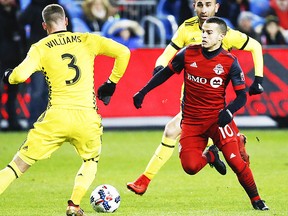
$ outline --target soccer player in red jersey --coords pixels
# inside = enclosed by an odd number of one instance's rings
[[[228,164],[237,176],[240,183],[246,192],[250,199],[253,207],[257,210],[267,210],[269,209],[258,193],[251,169],[248,165],[242,158],[238,146],[237,137],[238,129],[233,120],[233,114],[245,105],[247,99],[245,87],[245,81],[244,74],[240,66],[236,57],[222,48],[222,41],[226,34],[227,28],[226,22],[217,17],[211,17],[206,20],[202,26],[202,41],[201,45],[190,45],[180,50],[172,59],[166,67],[159,72],[149,81],[145,87],[135,94],[133,98],[135,107],[140,109],[144,98],[147,93],[167,80],[174,74],[180,74],[184,68],[184,90],[182,102],[182,119],[181,124],[182,132],[179,140],[180,144],[179,155],[183,169],[187,174],[192,175],[197,173],[208,163],[217,163],[219,170],[215,167],[221,174],[222,164],[219,160],[218,152],[217,148],[221,150]],[[225,92],[227,85],[231,81],[237,97],[229,104],[225,104]],[[214,145],[205,151],[209,137],[213,140]]]
[[[157,59],[153,73],[156,74],[161,68],[165,67],[174,55],[182,48],[191,44],[200,44],[202,40],[201,33],[202,35],[201,28],[205,20],[217,13],[220,6],[217,0],[194,0],[193,5],[196,16],[190,18],[186,20],[181,24],[168,45],[163,52]],[[150,183],[155,177],[159,171],[170,158],[172,155],[181,133],[180,123],[182,118],[182,110],[176,115],[166,124],[161,141],[143,172],[135,181],[127,183],[127,188],[137,194],[142,195],[146,192]],[[263,79],[263,61],[262,48],[260,43],[254,39],[239,31],[228,28],[226,35],[222,42],[222,46],[225,50],[229,51],[233,49],[243,50],[251,52],[253,59],[255,71],[255,76],[253,84],[249,88],[249,95],[254,95],[261,94],[263,91],[262,83]],[[238,146],[243,159],[249,166],[249,155],[247,154],[245,146],[246,142],[246,137],[242,134],[238,133],[237,137],[238,139]],[[209,146],[213,144],[210,138],[207,145]]]

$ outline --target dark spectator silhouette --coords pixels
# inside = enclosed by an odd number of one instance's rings
[[[260,33],[264,22],[263,19],[256,15],[248,11],[245,11],[241,12],[238,18],[238,22],[237,27],[238,25],[238,30],[244,33],[260,42]]]
[[[21,28],[17,20],[17,14],[20,9],[19,4],[19,0],[0,0],[0,55],[0,77],[4,76],[2,73],[8,68],[13,68],[19,64],[22,60],[24,51],[23,48],[23,42],[25,35],[24,29]],[[20,123],[19,125],[16,109],[16,105],[18,90],[19,85],[12,85],[8,84],[4,87],[7,90],[8,98],[6,106],[8,117],[8,128],[5,128],[5,130],[12,131],[22,130]],[[1,97],[1,91],[0,93],[0,99]]]
[[[221,6],[218,11],[217,14],[217,16],[227,19],[231,22],[233,26],[237,27],[238,26],[237,19],[238,21],[238,17],[242,11],[248,11],[249,9],[249,1],[247,0],[218,0]]]
[[[275,16],[271,15],[267,17],[261,33],[261,43],[264,45],[285,45],[287,44],[283,35],[281,31],[281,29],[279,25],[279,19]]]

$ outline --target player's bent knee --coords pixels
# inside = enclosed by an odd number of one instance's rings
[[[175,117],[166,124],[164,132],[164,136],[166,136],[168,138],[173,139],[177,139],[178,137],[181,133],[181,129],[180,124],[182,116],[181,113],[178,113]]]
[[[166,124],[164,132],[164,136],[171,139],[177,139],[181,132],[180,123],[178,127],[176,124],[170,122]]]
[[[191,152],[180,152],[180,158],[182,167],[185,172],[190,175],[194,175],[200,171],[206,163],[203,163],[202,160],[202,152],[200,151],[196,153],[189,151]]]
[[[194,175],[198,173],[200,171],[201,167],[198,167],[200,166],[196,163],[191,162],[187,163],[188,162],[181,161],[183,170],[188,174],[190,175]]]
[[[184,171],[188,174],[190,175],[194,175],[198,173],[199,170],[195,169],[197,168],[192,167],[188,167],[182,166]]]
[[[35,160],[30,158],[24,155],[20,152],[18,152],[17,155],[20,159],[28,165],[31,166],[37,161]]]

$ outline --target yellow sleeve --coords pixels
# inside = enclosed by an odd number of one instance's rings
[[[240,50],[242,49],[246,51],[250,51],[252,55],[254,64],[255,72],[255,76],[258,76],[263,77],[263,62],[262,47],[260,43],[254,39],[239,31],[231,29],[228,29],[227,33],[223,40],[223,48],[227,50],[236,49]]]
[[[245,34],[239,31],[232,29],[228,28],[228,29],[227,33],[222,42],[223,43],[223,47],[225,50],[229,50],[229,51],[233,49],[238,49],[238,50],[243,48],[243,47],[247,41],[248,40],[248,36]]]
[[[172,58],[177,53],[178,49],[180,49],[190,44],[200,44],[202,40],[202,32],[199,26],[199,18],[196,16],[191,18],[184,21],[179,27],[173,36],[171,40],[171,43],[167,46],[162,54],[157,59],[155,67],[161,65],[165,67]]]
[[[177,48],[176,50],[172,45],[168,44],[163,52],[157,59],[155,65],[155,67],[162,65],[163,67],[167,66],[169,62],[172,58],[177,52]],[[177,30],[173,36],[171,40],[175,45],[181,48],[184,47],[184,41],[183,36],[185,31],[185,27],[184,23],[182,23]]]
[[[249,36],[249,40],[247,44],[244,48],[244,50],[249,51],[253,54],[252,55],[254,63],[255,72],[255,76],[263,77],[263,60],[262,47],[260,43],[254,39],[250,37]]]
[[[179,27],[173,36],[171,40],[174,44],[180,48],[183,48],[185,45],[185,39],[187,35],[186,34],[187,29],[185,27],[185,22],[183,22]]]
[[[124,74],[128,65],[130,57],[130,50],[125,46],[111,39],[106,38],[102,37],[101,41],[101,45],[99,49],[98,54],[100,54],[111,57],[116,59],[115,60],[114,65],[111,73],[109,77],[110,80],[115,83],[118,83],[121,78]]]
[[[25,59],[16,67],[15,67],[13,71],[9,77],[9,83],[12,84],[16,84],[24,82],[35,72],[41,70],[40,61],[40,55],[37,49],[34,45],[32,45]]]
[[[156,62],[155,67],[161,65],[164,67],[168,65],[168,63],[176,53],[177,51],[174,47],[169,44],[165,49],[161,55],[157,58]]]

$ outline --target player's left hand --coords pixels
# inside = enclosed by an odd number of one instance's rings
[[[260,94],[264,92],[264,89],[262,85],[263,79],[263,77],[255,76],[254,82],[252,84],[249,89],[249,95],[252,96],[250,95],[255,95]]]
[[[4,73],[4,74],[2,79],[4,83],[9,84],[9,77],[13,70],[14,69],[7,69]]]
[[[145,95],[143,93],[139,92],[137,92],[133,97],[134,106],[138,109],[143,107],[141,106],[143,102]]]
[[[218,125],[221,127],[223,127],[227,124],[231,122],[233,118],[233,114],[231,113],[229,109],[225,108],[219,112],[218,119]]]
[[[115,91],[116,87],[116,84],[109,80],[105,82],[103,83],[105,84],[103,84],[99,87],[97,92],[97,96],[99,100],[103,101],[104,105],[108,105],[110,103],[111,97]]]

